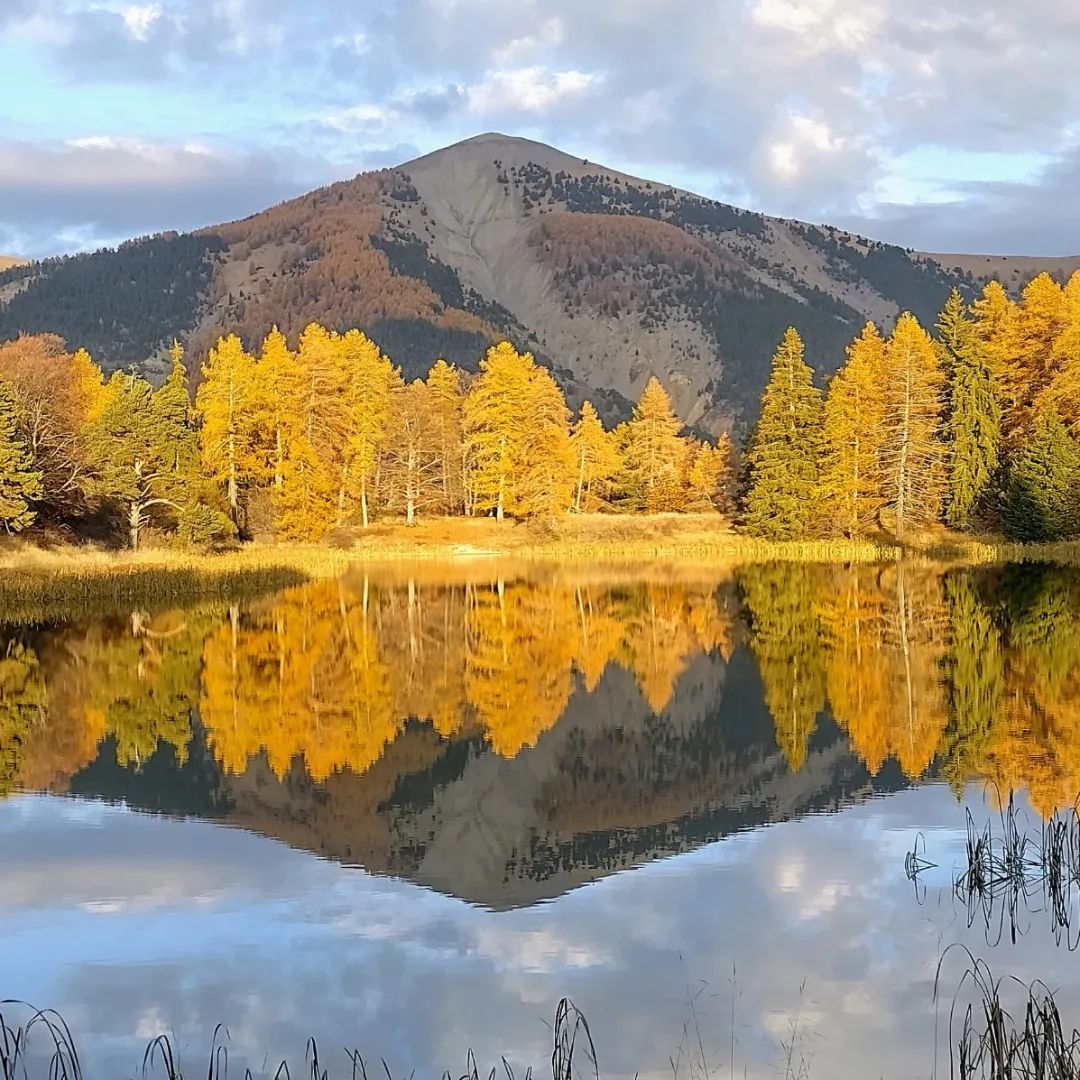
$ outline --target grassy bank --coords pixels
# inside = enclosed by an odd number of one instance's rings
[[[968,565],[1035,560],[1080,564],[1080,543],[1025,547],[940,532],[922,536],[904,548],[888,540],[822,540],[779,542],[757,539],[734,532],[725,520],[714,515],[663,515],[635,517],[584,515],[550,523],[497,522],[492,519],[431,519],[409,528],[399,521],[378,522],[369,529],[338,532],[321,545],[278,545],[254,543],[223,554],[203,554],[172,549],[148,550],[136,554],[78,546],[38,547],[29,542],[12,541],[0,549],[0,605],[10,608],[25,605],[84,603],[103,597],[139,603],[179,601],[203,597],[240,598],[313,579],[337,576],[353,565],[443,561],[459,563],[501,558],[524,562],[619,562],[640,566],[678,561],[706,565],[771,561],[884,563],[904,558]]]

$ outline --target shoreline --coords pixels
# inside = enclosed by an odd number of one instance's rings
[[[763,561],[882,564],[904,561],[950,565],[986,565],[1027,560],[1080,564],[1080,542],[1030,546],[957,536],[931,536],[904,547],[890,541],[858,540],[765,541],[733,532],[723,519],[712,516],[664,516],[640,518],[593,515],[548,526],[478,519],[432,519],[411,527],[395,522],[375,523],[368,532],[351,531],[334,542],[315,545],[253,542],[225,553],[206,554],[172,548],[148,549],[135,553],[75,545],[35,546],[29,541],[14,541],[0,549],[0,606],[89,601],[97,596],[128,601],[220,597],[270,591],[307,581],[337,577],[354,567],[444,563],[455,566],[482,565],[505,560],[535,565],[632,563],[637,565],[679,563],[732,566]]]

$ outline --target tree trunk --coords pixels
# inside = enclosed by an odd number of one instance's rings
[[[580,459],[579,470],[574,510],[579,513],[581,512],[582,495],[584,486],[585,468],[585,454],[583,450]]]
[[[229,463],[229,469],[227,491],[231,519],[235,525],[239,525],[238,504],[238,485],[236,459],[235,434],[230,430],[228,451]]]
[[[367,484],[367,476],[365,470],[361,476],[361,499],[362,523],[365,530],[369,525],[369,514]]]
[[[131,550],[136,552],[138,549],[141,529],[142,513],[142,505],[140,501],[136,501],[131,504],[129,515],[129,534]]]
[[[338,499],[337,516],[336,522],[338,526],[342,525],[344,521],[346,504],[346,497],[348,477],[348,464],[343,464],[341,483],[339,487]]]
[[[898,459],[896,480],[897,490],[895,532],[897,540],[902,541],[904,536],[907,511],[908,462],[911,434],[911,373],[909,360],[905,371],[900,440],[900,450]]]
[[[415,450],[411,442],[408,451],[406,473],[406,524],[410,526],[414,524],[415,518],[416,481],[415,472]],[[413,584],[410,580],[410,589]]]

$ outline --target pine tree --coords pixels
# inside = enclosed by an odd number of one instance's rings
[[[178,515],[185,507],[179,502],[171,469],[177,432],[154,406],[154,389],[147,381],[136,376],[116,372],[107,384],[105,403],[100,414],[87,430],[87,451],[94,477],[94,490],[104,500],[118,504],[125,512],[131,549],[138,550],[144,528],[160,514]]]
[[[1030,435],[1017,452],[1008,473],[1001,514],[1003,527],[1011,538],[1025,542],[1050,542],[1074,536],[1080,529],[1080,449],[1054,411],[1048,411],[1036,416]]]
[[[165,384],[152,395],[152,406],[156,419],[161,426],[167,454],[162,466],[171,474],[173,485],[182,488],[192,485],[199,476],[199,452],[198,435],[194,427],[192,405],[188,388],[188,377],[183,357],[183,348],[175,341],[170,350],[171,366]]]
[[[654,513],[678,508],[680,489],[679,473],[685,447],[679,436],[682,424],[674,412],[670,397],[655,376],[649,379],[633,412],[631,420],[617,429],[623,460],[621,484],[629,506],[633,509]]]
[[[830,382],[824,403],[824,460],[822,487],[826,515],[831,525],[848,537],[855,537],[875,523],[884,500],[882,465],[883,388],[885,369],[885,344],[873,323],[867,323],[861,335],[848,347],[846,363]]]
[[[902,541],[912,525],[929,523],[937,519],[945,485],[944,452],[941,427],[944,380],[940,356],[929,336],[910,312],[900,316],[886,348],[886,371],[883,389],[882,451],[885,504],[891,510],[896,538]]]
[[[8,534],[18,532],[33,523],[36,514],[31,504],[42,495],[41,473],[34,470],[32,457],[19,433],[17,400],[13,388],[5,379],[0,378],[0,525]]]
[[[821,391],[813,385],[813,372],[804,360],[802,340],[794,328],[788,328],[773,359],[770,378],[763,395],[760,416],[754,431],[747,458],[750,471],[750,482],[746,502],[745,524],[752,534],[775,539],[794,539],[811,535],[819,526],[820,486],[819,475],[823,437],[823,412]]]
[[[971,317],[958,291],[953,290],[937,324],[943,359],[948,378],[950,469],[946,517],[955,528],[968,527],[974,513],[985,503],[998,466],[1001,435],[1001,404],[998,372],[993,350],[980,338],[977,325]]]
[[[611,432],[606,432],[592,403],[586,400],[582,405],[579,418],[573,428],[571,439],[577,470],[574,501],[574,510],[578,512],[595,509],[604,502],[611,482],[621,468],[621,460],[617,444]]]

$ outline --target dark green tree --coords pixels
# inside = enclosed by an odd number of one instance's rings
[[[99,497],[120,507],[126,516],[131,549],[137,550],[144,527],[154,522],[170,528],[182,512],[189,490],[184,477],[174,469],[179,449],[188,434],[188,427],[180,424],[167,396],[163,404],[159,404],[157,396],[169,388],[155,392],[147,381],[134,375],[115,373],[108,384],[102,411],[87,431],[87,449],[94,476],[93,487]]]
[[[32,456],[19,432],[19,422],[17,398],[11,384],[0,377],[0,528],[9,533],[18,532],[33,522],[35,515],[31,503],[42,496],[42,477],[40,471],[35,471]]]
[[[1002,526],[1009,538],[1025,542],[1050,542],[1070,537],[1080,531],[1080,450],[1056,412],[1047,411],[1036,417],[1029,437],[1014,458],[1006,480],[1001,511]]]
[[[970,526],[973,516],[985,505],[999,462],[1002,412],[999,381],[991,349],[987,348],[959,292],[954,288],[937,322],[938,338],[948,379],[949,407],[948,430],[951,450],[946,510],[949,523],[958,528]]]
[[[821,495],[820,484],[823,432],[823,400],[821,391],[812,384],[813,372],[804,359],[803,343],[796,330],[789,328],[774,356],[769,380],[762,399],[761,412],[748,450],[749,480],[745,512],[745,525],[752,534],[775,539],[793,539],[813,534],[819,526]]]

